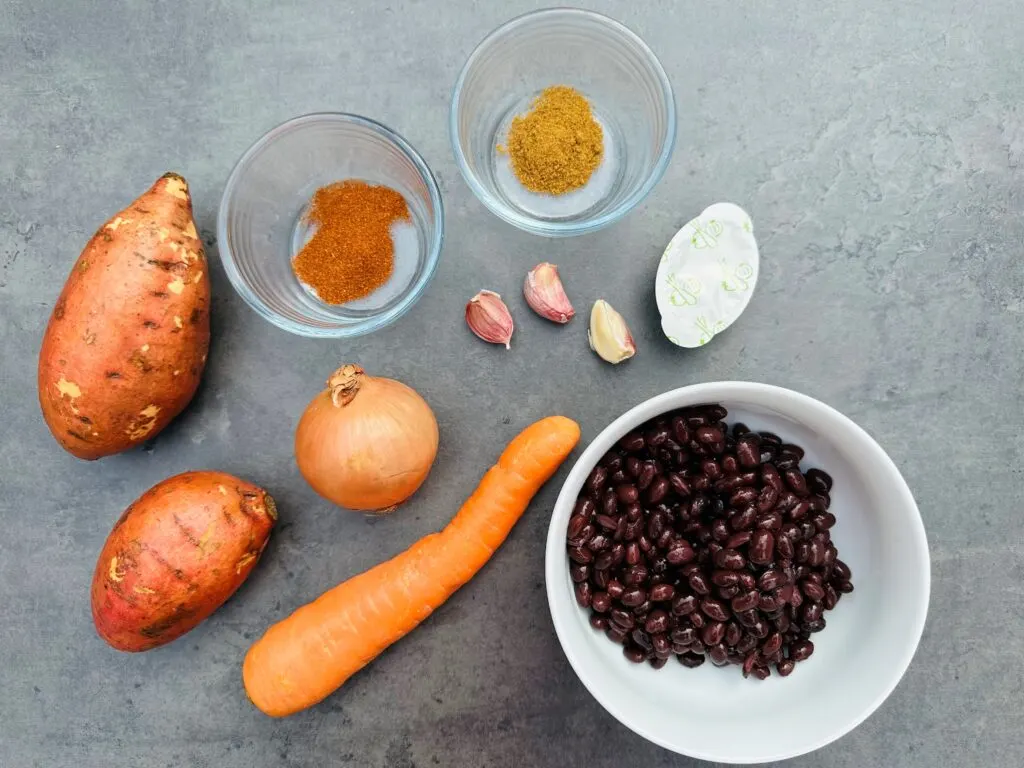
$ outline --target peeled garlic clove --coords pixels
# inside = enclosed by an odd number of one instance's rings
[[[576,314],[564,290],[555,265],[548,263],[540,263],[527,274],[524,285],[524,296],[529,306],[541,317],[562,324],[566,323]]]
[[[506,348],[510,348],[510,341],[514,329],[512,317],[507,307],[501,299],[500,295],[492,291],[482,290],[468,302],[465,313],[466,321],[471,331],[481,339],[491,343],[504,344]]]
[[[602,359],[613,364],[617,364],[634,356],[636,352],[636,346],[629,330],[621,315],[603,299],[595,302],[592,309],[588,334],[590,346]]]

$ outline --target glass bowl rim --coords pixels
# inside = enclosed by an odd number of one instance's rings
[[[316,338],[349,338],[367,334],[391,324],[407,312],[421,296],[435,273],[444,239],[444,210],[442,196],[434,174],[417,150],[399,134],[382,123],[357,114],[341,112],[313,112],[290,118],[270,129],[256,140],[242,155],[232,169],[221,197],[217,219],[217,245],[221,263],[233,287],[246,303],[262,317],[281,329],[297,335]],[[426,186],[433,211],[434,234],[428,246],[426,269],[418,280],[407,289],[398,304],[385,312],[361,319],[351,324],[328,328],[318,327],[284,317],[269,307],[242,276],[236,265],[236,258],[228,239],[228,211],[239,187],[241,175],[250,165],[254,157],[267,146],[292,129],[319,122],[339,122],[352,124],[373,131],[394,147],[412,163]]]
[[[554,7],[527,12],[501,24],[486,35],[471,52],[464,65],[453,88],[449,113],[449,135],[459,170],[476,197],[494,214],[506,222],[531,233],[551,237],[569,237],[597,231],[621,219],[649,195],[665,173],[673,152],[677,133],[677,113],[674,92],[669,78],[657,56],[641,37],[619,21],[603,14],[588,10],[566,7]],[[486,49],[499,37],[529,22],[546,15],[574,16],[588,19],[614,31],[634,44],[648,61],[661,87],[662,96],[667,109],[667,133],[654,166],[642,185],[616,207],[594,218],[571,222],[547,221],[521,214],[485,189],[471,169],[461,146],[458,119],[461,94],[467,74]]]

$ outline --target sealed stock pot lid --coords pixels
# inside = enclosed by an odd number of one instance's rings
[[[722,202],[711,205],[679,230],[665,249],[657,272],[655,294],[664,333],[671,342],[681,347],[697,347],[706,344],[717,334],[729,327],[743,312],[750,300],[759,274],[759,253],[750,216],[736,204]]]

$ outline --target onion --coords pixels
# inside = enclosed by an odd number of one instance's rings
[[[359,365],[341,366],[328,380],[326,389],[312,400],[301,417],[295,436],[295,456],[300,472],[317,493],[340,506],[356,510],[390,513],[415,492],[427,477],[437,452],[438,428],[433,412],[421,396],[408,386],[394,380],[368,376]]]

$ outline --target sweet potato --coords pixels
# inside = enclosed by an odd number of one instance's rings
[[[62,447],[79,458],[94,459],[127,450],[156,435],[183,410],[195,393],[205,364],[209,345],[210,282],[205,256],[194,224],[188,185],[180,175],[168,173],[156,182],[152,188],[98,230],[79,257],[54,307],[39,353],[38,392],[45,421]]]
[[[174,476],[157,484],[127,508],[115,525],[100,554],[92,582],[92,612],[98,634],[114,648],[124,651],[144,651],[165,644],[190,631],[223,604],[247,578],[267,543],[278,513],[271,497],[259,487],[222,472],[197,471]]]

